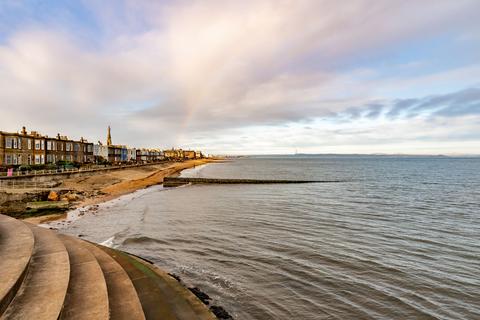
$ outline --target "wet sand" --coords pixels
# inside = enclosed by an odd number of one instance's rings
[[[163,183],[164,177],[176,174],[183,170],[208,163],[223,161],[218,159],[200,159],[198,160],[189,160],[182,162],[168,162],[142,167],[120,170],[110,171],[89,176],[85,176],[66,179],[62,183],[62,187],[67,188],[75,192],[89,194],[85,198],[73,204],[72,210],[105,202],[135,191]],[[68,213],[60,213],[26,218],[25,221],[35,224],[39,224],[57,220],[61,220],[66,219]]]

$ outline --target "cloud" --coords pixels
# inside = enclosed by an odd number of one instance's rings
[[[376,119],[383,116],[387,119],[393,120],[401,118],[406,119],[420,116],[429,118],[440,117],[458,117],[471,115],[476,116],[480,116],[480,88],[470,88],[451,93],[439,95],[434,95],[418,98],[396,99],[392,101],[385,100],[383,101],[370,102],[360,106],[350,108],[343,112],[338,113],[332,116],[342,119],[349,119],[356,120],[361,118]]]
[[[424,1],[416,3],[358,0],[343,4],[333,1],[174,1],[164,2],[136,1],[102,2],[86,0],[72,7],[55,4],[53,8],[45,7],[44,12],[55,12],[55,19],[34,13],[30,6],[15,6],[11,3],[0,9],[0,17],[16,12],[8,22],[16,27],[10,33],[0,22],[0,34],[5,34],[0,45],[0,100],[3,104],[0,125],[4,130],[16,130],[23,124],[50,134],[60,131],[77,137],[84,136],[95,141],[104,136],[105,127],[111,123],[115,142],[141,146],[168,146],[202,141],[208,149],[217,143],[231,149],[235,142],[218,143],[208,136],[228,135],[231,130],[247,131],[254,127],[282,128],[291,123],[307,124],[314,132],[317,119],[348,124],[358,120],[396,119],[408,116],[415,117],[426,112],[432,116],[451,117],[478,115],[477,89],[480,67],[478,63],[436,69],[420,61],[430,57],[416,56],[401,59],[389,67],[396,70],[414,70],[405,75],[395,74],[379,64],[382,59],[402,52],[419,50],[414,44],[450,33],[457,37],[470,34],[472,28],[480,28],[475,15],[479,8],[478,1]],[[447,95],[453,83],[467,90]]]
[[[418,104],[418,99],[414,99],[410,98],[411,99],[400,99],[393,101],[393,105],[390,109],[387,114],[387,117],[394,118],[395,118],[400,115],[402,111],[408,110],[413,107],[417,102]]]

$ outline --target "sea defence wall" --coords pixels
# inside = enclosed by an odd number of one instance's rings
[[[107,320],[111,319],[140,320],[158,319],[173,320],[213,320],[218,319],[212,311],[221,307],[214,306],[208,307],[194,294],[194,290],[188,289],[173,275],[168,274],[151,263],[125,252],[88,242],[78,238],[60,234],[48,229],[32,225],[0,214],[0,268],[1,272],[0,291],[0,319],[28,319],[45,320],[90,319]]]
[[[15,174],[11,176],[1,175],[0,177],[0,181],[4,186],[8,185],[7,181],[22,181],[41,182],[50,181],[58,179],[62,179],[78,177],[83,176],[89,176],[105,172],[128,169],[147,166],[157,165],[163,162],[157,162],[155,163],[141,164],[127,165],[102,167],[98,168],[88,169],[70,169],[48,170],[39,170],[32,173],[23,173],[15,172]]]
[[[229,179],[207,178],[200,178],[178,177],[165,177],[163,181],[163,187],[176,187],[188,184],[290,184],[313,183],[330,183],[345,182],[340,180],[281,180],[259,179]]]

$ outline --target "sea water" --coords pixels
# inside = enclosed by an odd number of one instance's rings
[[[175,188],[153,187],[101,205],[97,212],[87,213],[70,223],[56,224],[62,232],[76,235],[148,258],[167,271],[177,274],[190,286],[197,286],[213,298],[213,303],[222,305],[237,319],[480,319],[480,158],[355,156],[276,156],[243,158],[221,163],[211,164],[184,171],[181,176],[223,178],[345,180],[339,183],[248,185],[194,185]]]

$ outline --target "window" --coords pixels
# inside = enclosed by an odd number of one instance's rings
[[[35,139],[35,149],[38,150],[44,150],[45,146],[45,141],[43,140]]]
[[[74,146],[74,151],[76,152],[80,151],[80,145],[77,143],[75,143]]]
[[[54,150],[56,149],[56,145],[55,141],[50,140],[48,141],[47,142],[47,150]]]
[[[18,147],[18,141],[16,137],[6,137],[6,146],[4,147],[12,149],[17,149]]]
[[[45,161],[44,155],[37,155],[39,154],[35,155],[35,164],[43,164],[45,163],[44,159]]]
[[[27,139],[28,149],[31,150],[32,148],[32,139]]]
[[[12,164],[12,156],[10,155],[6,155],[6,164],[8,165]]]
[[[70,143],[66,143],[66,151],[72,151],[72,144]]]

